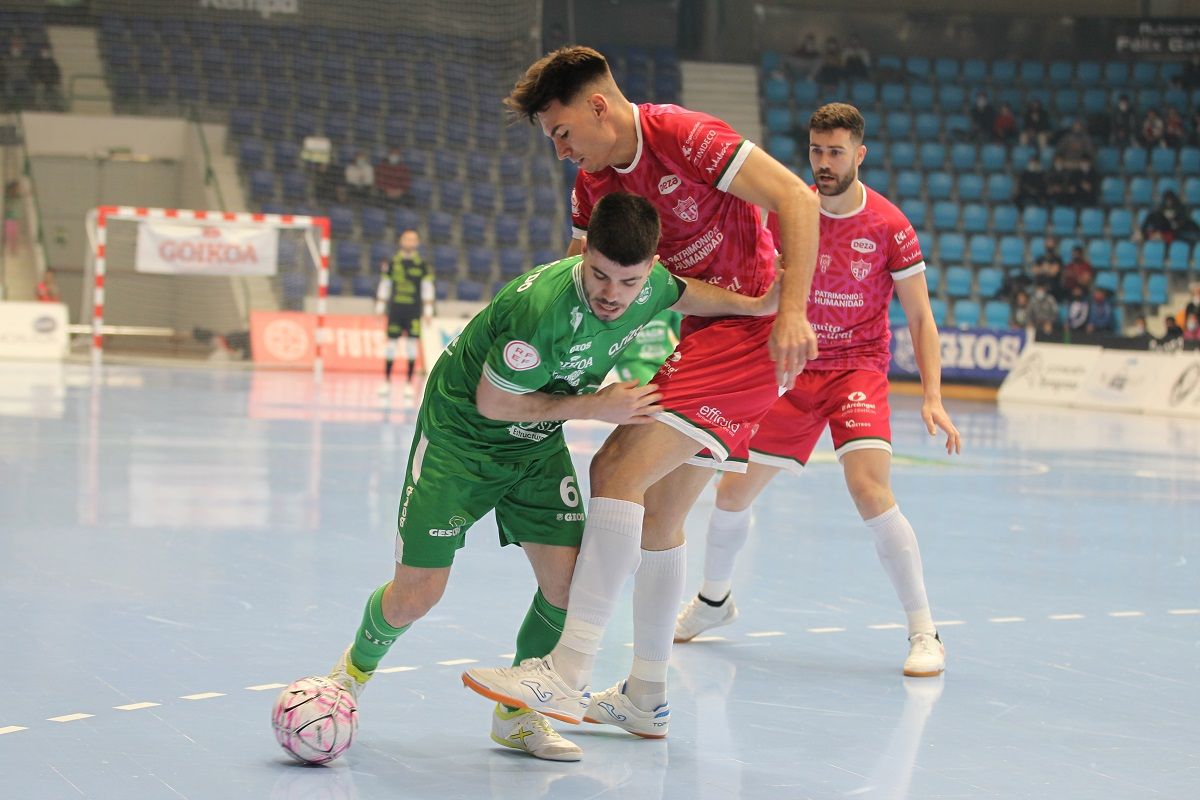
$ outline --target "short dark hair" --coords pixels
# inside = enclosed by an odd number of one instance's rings
[[[838,129],[844,129],[849,131],[853,140],[861,144],[865,136],[865,120],[857,108],[849,104],[836,102],[823,105],[814,112],[810,120],[810,131],[829,132]]]
[[[622,266],[632,266],[646,261],[656,254],[661,232],[659,215],[652,204],[642,196],[625,192],[615,192],[604,196],[595,206],[590,217],[587,235],[588,246],[597,250],[608,259]]]
[[[535,116],[556,100],[565,105],[573,101],[583,88],[594,81],[610,74],[608,62],[600,52],[585,46],[566,46],[550,52],[532,64],[514,86],[504,103],[509,110],[517,115],[526,117],[531,123],[535,121]]]

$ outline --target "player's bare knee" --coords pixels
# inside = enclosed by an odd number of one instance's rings
[[[718,484],[715,503],[717,508],[723,511],[736,512],[745,510],[751,506],[756,496],[757,492],[751,490],[751,487],[745,486],[738,482],[728,480],[726,475]]]
[[[852,498],[862,518],[870,519],[883,513],[896,504],[889,485],[869,476],[852,477],[847,474],[847,485]]]

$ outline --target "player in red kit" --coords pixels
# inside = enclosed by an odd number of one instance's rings
[[[940,344],[928,297],[924,259],[914,229],[896,205],[858,181],[858,169],[866,154],[863,117],[854,106],[834,102],[815,111],[810,122],[810,162],[821,204],[819,259],[810,297],[809,319],[819,339],[820,357],[808,362],[793,388],[774,405],[748,444],[730,457],[749,461],[745,474],[725,473],[721,479],[707,539],[704,585],[678,617],[674,641],[688,641],[704,631],[733,621],[738,613],[729,593],[735,558],[749,535],[751,503],[780,470],[802,471],[825,427],[829,427],[851,496],[875,541],[877,553],[907,613],[910,651],[903,668],[907,676],[934,676],[944,671],[945,653],[932,621],[918,545],[911,526],[897,506],[890,487],[891,452],[888,395],[889,338],[888,309],[893,290],[897,293],[909,324],[924,392],[922,417],[931,436],[940,428],[947,434],[946,452],[959,453],[962,440],[940,400]]]
[[[666,736],[670,713],[666,700],[667,667],[686,566],[681,524],[711,474],[710,470],[686,463],[705,447],[719,460],[745,442],[754,426],[817,351],[815,335],[807,320],[807,298],[816,256],[819,202],[798,177],[717,118],[671,105],[631,104],[620,92],[602,55],[587,47],[567,47],[546,55],[528,69],[507,101],[514,110],[542,127],[560,155],[581,167],[572,196],[572,222],[580,238],[596,201],[619,189],[643,195],[657,208],[663,226],[658,255],[670,271],[749,295],[763,294],[774,282],[774,245],[760,221],[759,206],[776,214],[787,263],[777,318],[684,319],[680,344],[653,381],[662,396],[657,424],[617,427],[591,464],[591,497],[585,531],[570,590],[567,618],[559,643],[545,659],[530,659],[513,668],[468,670],[462,677],[468,687],[502,703],[532,707],[560,720],[610,722],[640,736]],[[594,656],[621,589],[633,574],[634,657],[629,679],[603,692],[588,694]],[[578,252],[582,239],[576,237],[570,252]]]

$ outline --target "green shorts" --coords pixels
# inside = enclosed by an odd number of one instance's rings
[[[407,566],[427,568],[450,567],[456,551],[464,546],[466,533],[475,522],[494,508],[501,545],[531,543],[578,547],[582,538],[585,516],[572,461],[566,446],[551,456],[527,462],[493,462],[429,441],[418,428],[414,438],[398,515],[395,560]]]

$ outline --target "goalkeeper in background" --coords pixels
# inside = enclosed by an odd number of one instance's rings
[[[387,314],[387,342],[385,354],[385,380],[378,391],[382,397],[390,394],[392,370],[399,340],[402,334],[405,339],[405,354],[407,361],[407,381],[404,386],[404,397],[411,398],[414,393],[412,385],[421,332],[421,319],[431,317],[434,297],[433,272],[420,253],[420,236],[415,230],[405,230],[399,238],[397,251],[390,263],[384,262],[376,299],[375,314]]]

